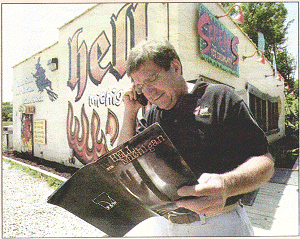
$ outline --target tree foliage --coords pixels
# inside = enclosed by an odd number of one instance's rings
[[[295,60],[287,50],[285,46],[282,50],[278,51],[276,55],[277,68],[280,73],[285,80],[289,85],[289,87],[293,88],[293,90],[296,86],[295,82],[294,81],[294,74],[296,67],[296,62]]]
[[[282,2],[249,2],[247,3],[241,3],[240,5],[243,12],[244,18],[244,23],[239,25],[243,30],[256,45],[258,45],[258,34],[259,32],[263,33],[265,40],[265,50],[264,54],[270,62],[273,62],[273,53],[275,53],[275,58],[277,65],[277,69],[284,79],[289,83],[290,87],[293,87],[294,76],[295,66],[295,61],[293,57],[287,52],[285,44],[287,38],[286,37],[288,29],[293,20],[286,23],[287,15],[287,10]],[[227,10],[235,3],[222,3],[223,7]]]
[[[275,142],[270,145],[270,151],[275,159],[275,167],[284,168],[292,168],[299,156],[299,96],[299,91],[298,78],[294,85],[294,89],[289,88],[285,88],[285,127],[286,131],[284,137]]]
[[[13,119],[13,105],[9,102],[3,102],[2,105],[2,120],[5,121],[12,121]]]
[[[286,121],[285,119],[286,129],[286,134],[294,135],[298,136],[299,126],[299,94],[299,84],[298,86],[299,81],[298,78],[295,82],[295,86],[294,89],[290,88],[291,89],[286,88],[285,91],[285,115]]]
[[[266,42],[265,50],[266,49],[265,55],[270,58],[271,54],[271,51],[276,52],[279,47],[286,41],[286,35],[289,23],[286,26],[285,22],[287,17],[287,9],[285,8],[283,3],[265,2],[253,2],[249,3],[242,3],[241,7],[244,14],[245,22],[241,27],[248,35],[252,39],[255,44],[258,44],[258,32],[263,32]]]

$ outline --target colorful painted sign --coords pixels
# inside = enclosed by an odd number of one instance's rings
[[[35,106],[26,106],[25,111],[26,114],[35,114]]]
[[[21,127],[21,152],[24,152],[29,154],[33,154],[33,142],[32,137],[33,139],[32,128],[32,114],[22,114]]]
[[[238,64],[239,60],[238,47],[239,39],[235,36],[213,15],[203,4],[199,3],[199,11],[198,32],[200,36],[200,55],[202,59],[227,72],[239,77],[239,68]]]

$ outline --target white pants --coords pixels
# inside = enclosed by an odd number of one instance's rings
[[[153,217],[146,220],[142,222],[135,227],[124,236],[128,237],[169,236],[252,236],[254,235],[252,227],[250,222],[246,214],[244,209],[239,205],[236,209],[230,212],[209,218],[205,220],[205,224],[201,224],[201,221],[197,221],[193,223],[187,224],[173,224],[168,220],[163,217]]]

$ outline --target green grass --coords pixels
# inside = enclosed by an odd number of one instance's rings
[[[64,182],[60,180],[44,174],[38,171],[36,171],[30,168],[14,162],[8,159],[4,158],[3,157],[3,161],[4,161],[10,164],[10,165],[9,169],[14,168],[22,171],[26,173],[35,178],[38,178],[46,182],[49,187],[55,190],[59,188]]]

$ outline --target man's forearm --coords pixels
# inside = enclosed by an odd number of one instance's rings
[[[124,114],[123,123],[121,128],[120,135],[118,141],[118,145],[119,145],[126,142],[127,141],[136,134],[136,127],[137,113],[131,112],[125,112]]]
[[[225,182],[226,193],[228,197],[242,194],[247,193],[253,191],[257,189],[267,182],[272,176],[274,172],[274,163],[271,155],[269,154],[260,156],[256,156],[249,159],[243,164],[238,167],[232,171],[221,175],[224,178]]]

